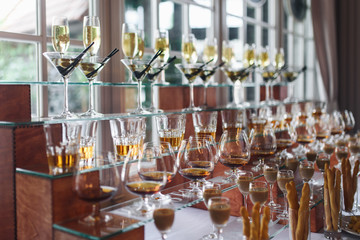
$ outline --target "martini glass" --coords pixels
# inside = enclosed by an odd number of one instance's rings
[[[85,76],[89,82],[89,110],[82,114],[79,115],[82,117],[93,116],[100,117],[104,115],[100,113],[99,113],[94,110],[93,95],[94,97],[94,84],[95,80],[98,75],[102,70],[107,62],[108,61],[103,61],[106,59],[96,56],[91,56],[83,59],[83,61],[79,64],[80,68],[79,68]]]
[[[183,74],[189,82],[190,92],[190,104],[188,108],[183,109],[183,111],[191,111],[202,110],[198,107],[195,107],[194,102],[194,94],[193,89],[194,85],[193,84],[197,76],[203,71],[202,67],[205,65],[200,63],[196,63],[194,64],[175,64],[175,65]]]
[[[292,68],[287,68],[284,72],[283,70],[282,76],[289,85],[288,90],[288,97],[284,99],[284,102],[287,103],[291,103],[298,102],[298,100],[295,96],[294,98],[294,81],[297,79],[301,72],[306,71],[306,67],[303,67],[301,70]]]
[[[59,119],[76,118],[76,115],[70,112],[68,108],[68,81],[71,75],[81,60],[79,57],[84,57],[84,55],[80,56],[79,53],[73,52],[62,53],[54,52],[45,52],[43,54],[48,61],[56,68],[62,77],[64,84],[64,107],[62,112],[59,116],[55,116],[54,118]]]
[[[248,70],[249,70],[249,68],[245,68],[242,64],[243,63],[236,62],[230,65],[226,64],[222,69],[229,79],[232,81],[233,85],[233,99],[232,103],[228,104],[227,107],[245,107],[250,105],[249,103],[244,101],[243,96],[241,97],[240,104],[236,103],[235,96],[236,90],[235,86],[235,82],[239,80],[240,82],[241,83],[245,81],[248,77],[250,73]]]
[[[270,106],[275,105],[280,102],[278,101],[273,99],[273,94],[271,86],[270,87],[271,83],[277,79],[280,73],[281,72],[276,69],[271,65],[268,66],[260,71],[262,77],[266,87],[266,97],[265,101],[261,101],[260,105],[266,105]]]
[[[131,113],[136,114],[149,114],[152,113],[144,109],[142,105],[141,94],[142,82],[145,78],[149,72],[151,67],[148,63],[148,62],[140,60],[122,59],[121,61],[132,73],[132,74],[136,79],[138,83],[138,89],[137,104],[138,102],[137,109],[133,112]]]

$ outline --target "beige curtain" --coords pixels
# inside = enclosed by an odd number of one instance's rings
[[[327,95],[328,106],[328,110],[333,111],[331,110],[337,109],[338,103],[338,67],[337,44],[336,12],[336,0],[311,0],[311,9],[313,25],[315,46],[325,90]]]

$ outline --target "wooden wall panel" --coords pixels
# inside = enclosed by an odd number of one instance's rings
[[[17,232],[19,240],[44,239],[52,239],[52,212],[51,189],[51,182],[47,179],[34,176],[17,173],[16,176],[16,186],[17,205],[16,209],[17,219]]]
[[[16,234],[15,205],[16,198],[15,195],[15,170],[13,160],[13,129],[9,128],[0,128],[0,177],[1,181],[0,188],[1,197],[0,198],[0,233],[1,239],[15,239]]]
[[[30,89],[30,85],[0,85],[0,121],[29,121],[31,118]]]

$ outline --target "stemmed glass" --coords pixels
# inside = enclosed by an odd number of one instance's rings
[[[266,205],[268,206],[272,209],[276,209],[280,208],[280,205],[274,202],[273,193],[273,187],[276,182],[277,178],[277,174],[279,170],[279,168],[278,164],[274,163],[268,163],[264,165],[263,173],[266,181],[268,182],[270,190],[270,200],[268,204]]]
[[[282,77],[284,78],[287,83],[289,83],[288,88],[288,97],[284,99],[284,102],[287,103],[294,103],[298,102],[298,98],[294,97],[294,82],[302,72],[306,71],[306,67],[303,67],[303,68],[299,70],[300,69],[289,68],[285,69],[282,73]]]
[[[89,107],[88,111],[79,115],[84,117],[89,116],[95,116],[99,117],[104,115],[94,110],[94,83],[96,78],[101,71],[109,60],[111,56],[115,54],[119,50],[115,49],[107,58],[103,58],[96,56],[92,56],[84,58],[80,64],[80,69],[83,73],[89,82]]]
[[[249,162],[250,158],[250,145],[246,134],[243,130],[239,132],[228,131],[224,131],[221,137],[219,149],[219,159],[222,164],[227,167],[231,168],[231,175],[227,177],[224,181],[230,183],[234,183],[238,180],[237,171],[236,173],[237,168],[241,167],[245,165]]]
[[[167,239],[167,235],[170,231],[174,221],[175,215],[175,207],[173,203],[171,202],[161,202],[159,206],[154,210],[153,215],[154,222],[156,227],[159,231],[161,235],[161,239],[163,240]]]
[[[224,40],[222,44],[222,61],[226,63],[226,65],[231,65],[235,60],[235,55],[234,50],[231,46],[229,42]]]
[[[313,197],[313,184],[310,184],[310,182],[314,174],[315,169],[314,168],[314,162],[308,161],[302,161],[301,163],[300,161],[299,172],[301,177],[304,183],[309,183],[310,189],[310,205],[314,204]]]
[[[212,222],[215,227],[216,227],[217,231],[217,239],[222,240],[223,238],[221,235],[223,228],[226,226],[229,219],[230,215],[231,208],[229,199],[225,197],[213,197],[209,199],[208,207],[209,211]]]
[[[340,138],[343,136],[345,128],[345,123],[341,113],[338,111],[333,111],[331,115],[330,116],[331,136],[332,135],[336,138]]]
[[[275,59],[274,64],[275,68],[278,70],[282,69],[285,65],[285,61],[284,52],[283,48],[279,48],[276,53],[275,55]]]
[[[140,29],[137,30],[138,42],[138,50],[136,56],[137,59],[142,60],[144,53],[145,48],[144,43],[144,30]]]
[[[284,196],[284,206],[285,208],[283,212],[279,215],[278,216],[279,219],[283,219],[286,220],[290,217],[289,216],[287,208],[287,196],[286,183],[287,183],[294,180],[294,175],[292,170],[279,170],[277,174],[277,182],[280,189],[283,192]]]
[[[137,108],[136,110],[131,113],[135,114],[147,114],[151,113],[143,108],[142,105],[141,94],[142,82],[148,73],[154,61],[161,53],[162,52],[157,52],[154,56],[149,62],[140,60],[126,59],[122,59],[121,62],[132,72],[136,79],[138,83]]]
[[[245,81],[248,77],[250,73],[249,68],[244,67],[241,62],[235,62],[230,65],[227,64],[222,67],[222,69],[227,76],[232,82],[233,86],[233,99],[232,103],[228,104],[227,107],[245,107],[250,105],[249,103],[244,100],[243,95],[241,97],[240,103],[236,103],[235,97],[236,93],[235,83],[238,81],[240,82],[240,87],[243,91],[241,83]]]
[[[83,20],[83,44],[85,48],[89,46],[94,41],[94,45],[89,49],[89,55],[94,57],[97,53],[100,47],[101,41],[100,22],[98,17],[96,16],[85,16]]]
[[[96,155],[92,162],[86,162],[81,164],[77,164],[76,171],[74,172],[73,183],[74,190],[79,198],[85,201],[93,204],[92,213],[88,216],[80,220],[81,223],[92,225],[109,222],[112,218],[110,215],[106,215],[100,214],[100,202],[107,200],[114,196],[117,191],[120,184],[120,177],[117,166],[115,165],[114,156],[110,152],[107,156],[102,156]],[[89,163],[89,166],[85,165]]]
[[[250,184],[254,179],[253,174],[251,171],[240,170],[238,173],[237,185],[240,192],[243,196],[244,202],[244,206],[247,210],[247,197],[249,193],[249,188]]]
[[[300,144],[297,148],[293,149],[293,152],[297,153],[297,155],[301,155],[305,153],[305,148],[304,146],[313,142],[316,140],[316,131],[311,119],[307,118],[304,119],[302,116],[299,116],[295,122],[295,127],[296,137],[297,135],[296,142]]]
[[[269,190],[266,182],[264,181],[252,181],[250,184],[249,188],[249,192],[250,198],[254,205],[257,202],[259,202],[261,207],[265,204],[268,198],[268,196]]]
[[[266,119],[260,118],[257,121],[253,122],[253,128],[250,134],[250,147],[251,155],[256,157],[260,159],[260,163],[256,166],[252,168],[253,171],[258,172],[262,170],[264,163],[265,159],[270,157],[274,155],[276,151],[277,147],[277,140],[274,131],[271,127],[266,125]]]
[[[343,118],[345,127],[345,132],[349,132],[354,128],[355,124],[355,119],[352,112],[349,110],[344,110],[342,113]]]
[[[132,24],[123,23],[122,28],[122,49],[124,54],[127,59],[126,64],[123,62],[126,66],[131,65],[133,64],[133,60],[138,52],[138,38],[137,31],[138,31],[136,26]],[[130,68],[130,74],[128,82],[132,82],[132,74],[133,72]]]
[[[196,43],[196,39],[194,35],[195,34],[184,34],[182,38],[182,44],[181,48],[182,54],[183,59],[186,64],[195,64],[197,61],[198,57],[195,45]]]
[[[261,75],[265,83],[266,87],[266,97],[265,101],[262,101],[261,104],[266,105],[276,105],[279,101],[274,99],[273,97],[273,93],[272,82],[276,80],[278,77],[280,73],[280,70],[275,69],[275,67],[271,65],[267,66],[267,67],[260,70]]]
[[[215,38],[206,38],[205,40],[205,44],[202,57],[203,62],[207,62],[213,59],[213,60],[210,64],[210,66],[212,66],[216,63],[218,58],[217,43],[217,39]]]
[[[167,30],[162,29],[158,29],[155,33],[155,49],[154,47],[155,52],[161,50],[163,51],[159,57],[158,59],[159,63],[159,65],[162,65],[169,60],[170,53],[169,34]],[[161,74],[159,80],[158,78],[158,82],[163,84],[166,83],[165,80],[165,73],[164,70]]]
[[[192,187],[189,191],[189,197],[193,199],[201,198],[203,196],[203,192],[199,187],[199,181],[208,177],[213,170],[214,166],[215,157],[208,141],[204,139],[194,138],[190,138],[187,140],[183,140],[181,143],[178,154],[178,165],[179,163],[178,171],[180,175],[192,181],[193,181]]]
[[[245,67],[250,67],[255,66],[256,62],[255,44],[250,44],[252,45],[246,44],[245,45],[245,49],[244,54],[243,63]]]
[[[77,66],[78,64],[84,56],[85,55],[79,55],[79,53],[71,52],[64,53],[50,52],[48,52],[43,53],[43,54],[48,61],[55,67],[62,77],[64,84],[64,107],[62,112],[59,116],[53,117],[57,119],[72,118],[76,118],[76,115],[70,112],[68,106],[68,81],[71,75]]]
[[[126,158],[123,166],[121,178],[127,190],[131,193],[138,195],[140,195],[142,200],[139,206],[135,207],[133,214],[139,216],[146,217],[150,217],[154,209],[154,205],[149,203],[149,196],[157,193],[163,189],[168,179],[168,175],[160,146],[145,146],[139,152],[136,148],[132,148]]]
[[[61,53],[59,54],[64,54],[67,50],[70,44],[69,27],[68,21],[67,17],[53,17],[52,22],[52,44],[55,51]]]
[[[145,149],[149,148],[158,147],[160,148],[162,157],[164,161],[167,178],[167,183],[169,183],[172,181],[176,174],[178,169],[176,156],[172,147],[170,143],[161,141],[159,142],[148,142],[144,143],[143,148]],[[155,200],[166,201],[170,199],[170,197],[161,193],[162,192],[159,192],[155,194],[150,197]]]
[[[204,103],[203,108],[207,108],[207,88],[209,84],[211,77],[215,74],[217,69],[225,64],[225,62],[222,62],[222,63],[215,67],[209,67],[211,66],[205,67],[204,67],[199,76],[203,80],[204,86]],[[215,61],[215,58],[214,57],[212,62],[210,58],[210,60],[207,62],[211,61],[210,64],[214,61]]]
[[[195,107],[194,102],[194,89],[193,91],[194,86],[194,82],[196,78],[203,70],[204,64],[198,63],[194,63],[196,64],[175,64],[176,68],[180,71],[182,72],[185,77],[189,82],[190,92],[190,104],[188,108],[183,109],[183,111],[201,110],[201,108],[197,107]]]
[[[203,198],[205,206],[209,209],[209,202],[210,198],[215,197],[220,197],[222,196],[221,185],[216,183],[213,184],[203,185]],[[213,239],[217,238],[217,235],[215,231],[215,228],[213,228],[213,232],[202,237],[201,239],[205,240],[206,239]]]

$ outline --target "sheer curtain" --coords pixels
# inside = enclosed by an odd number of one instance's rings
[[[336,17],[336,0],[311,0],[311,10],[313,23],[315,46],[325,90],[327,95],[328,108],[330,111],[337,109],[338,103],[338,67],[337,40]]]

